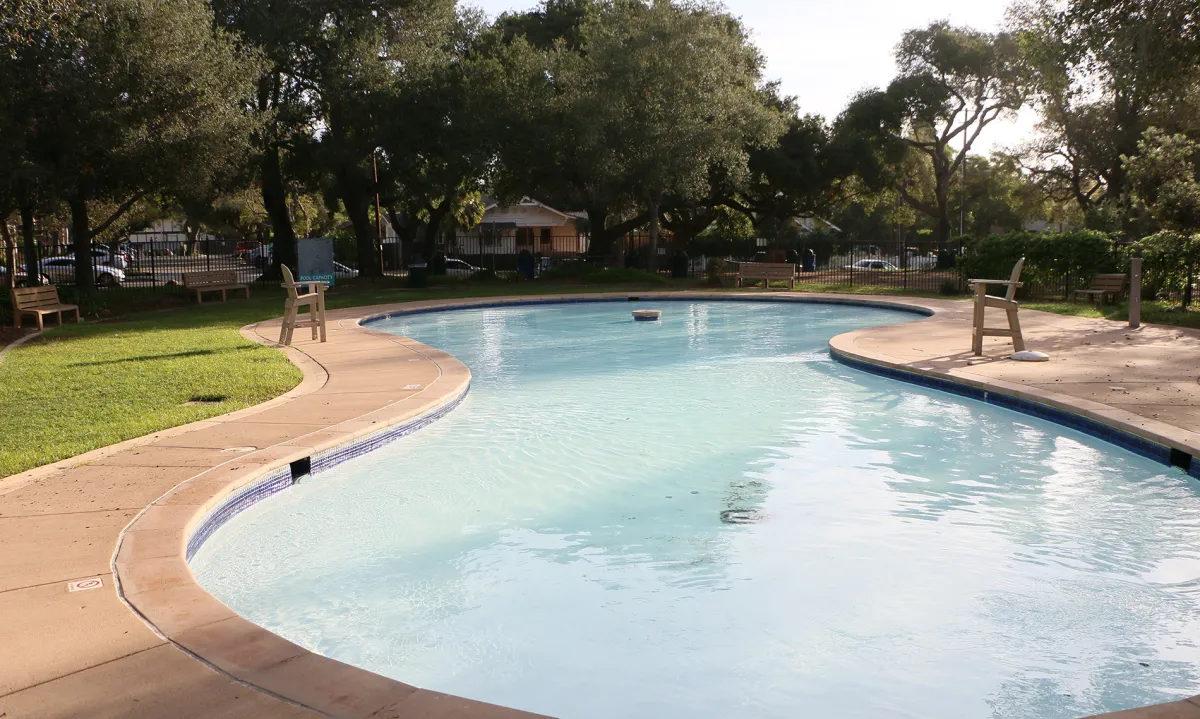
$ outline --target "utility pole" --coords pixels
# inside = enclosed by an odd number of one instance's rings
[[[384,267],[383,236],[379,187],[379,182],[377,166],[376,151],[372,150],[372,155],[373,177],[375,193],[375,208],[377,236],[377,247],[380,277],[383,275]]]
[[[963,143],[962,173],[960,193],[960,244],[965,233],[965,214],[966,192],[967,151],[967,147],[966,132],[964,132]]]

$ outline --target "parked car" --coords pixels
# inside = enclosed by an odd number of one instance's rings
[[[858,261],[851,265],[846,265],[841,269],[854,270],[881,270],[892,271],[900,269],[889,262],[881,260],[875,260],[865,259]]]
[[[20,287],[29,286],[27,270],[24,265],[17,267],[15,286]],[[0,285],[8,286],[8,268],[4,266],[0,266]],[[44,285],[51,284],[50,280],[46,275],[42,274],[39,276],[40,284]]]
[[[92,255],[94,264],[106,265],[123,270],[129,267],[130,263],[130,259],[127,245],[114,252],[106,246],[94,245],[92,248]]]
[[[75,274],[75,258],[68,255],[43,259],[38,264],[41,273],[49,278],[54,284],[70,284],[74,282]],[[93,264],[93,271],[96,285],[100,287],[113,287],[118,286],[126,280],[125,274],[122,269],[108,265],[100,264]]]
[[[273,246],[269,244],[263,244],[263,245],[247,251],[242,255],[242,259],[248,264],[261,269],[266,269],[271,263],[273,256]]]
[[[359,273],[358,269],[351,268],[335,261],[333,264],[334,274],[336,279],[352,279],[358,277]]]
[[[243,258],[246,254],[262,247],[263,243],[255,240],[247,241],[244,240],[237,242],[234,253],[236,257]]]
[[[469,277],[482,269],[472,265],[460,259],[454,258],[446,258],[445,262],[446,272],[447,276],[465,277]]]

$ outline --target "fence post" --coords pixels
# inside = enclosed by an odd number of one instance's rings
[[[1142,258],[1131,258],[1130,265],[1130,272],[1129,327],[1136,330],[1140,325],[1141,303],[1142,269]]]

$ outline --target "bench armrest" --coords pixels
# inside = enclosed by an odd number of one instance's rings
[[[1010,280],[979,279],[978,279],[969,279],[968,284],[1003,285],[1013,285],[1017,287],[1023,287],[1023,282],[1014,282]]]

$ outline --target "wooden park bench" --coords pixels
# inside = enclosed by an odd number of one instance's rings
[[[20,328],[22,315],[32,315],[36,318],[38,330],[44,329],[44,315],[56,315],[58,324],[63,325],[63,313],[73,311],[77,322],[82,322],[78,305],[63,304],[60,300],[56,288],[52,285],[42,285],[44,286],[17,288],[10,289],[13,307],[14,328]]]
[[[248,300],[250,293],[250,288],[248,284],[239,282],[235,270],[215,270],[207,271],[183,273],[183,285],[186,291],[195,291],[198,304],[202,303],[202,295],[206,292],[221,292],[221,301],[227,301],[227,293],[231,290],[242,290]]]
[[[744,280],[763,281],[763,289],[769,289],[771,281],[787,281],[789,290],[794,288],[796,270],[794,264],[786,263],[739,262],[736,280],[736,287],[742,287]]]
[[[1126,291],[1127,274],[1096,274],[1088,288],[1073,291],[1072,303],[1081,295],[1086,295],[1093,303],[1098,296],[1103,303],[1109,297],[1115,302],[1123,297]]]

